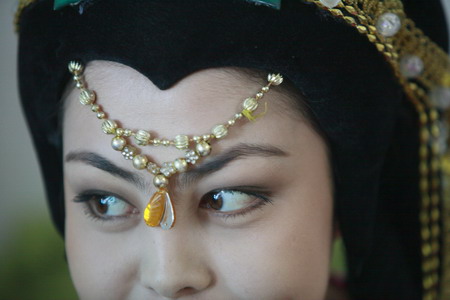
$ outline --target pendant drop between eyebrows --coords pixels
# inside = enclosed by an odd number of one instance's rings
[[[172,139],[165,139],[153,138],[147,130],[135,130],[120,128],[114,120],[108,119],[106,114],[99,105],[95,103],[97,96],[93,90],[89,90],[83,77],[84,68],[82,64],[73,61],[67,66],[72,75],[77,87],[80,91],[79,100],[81,104],[88,106],[102,122],[101,127],[104,133],[113,135],[111,145],[114,150],[121,152],[124,158],[131,161],[135,169],[147,171],[153,175],[153,183],[157,190],[150,199],[144,210],[143,219],[148,226],[155,227],[159,226],[163,229],[169,229],[173,227],[176,221],[176,213],[168,189],[170,177],[175,174],[185,172],[190,165],[195,165],[200,158],[207,156],[211,153],[211,143],[224,137],[228,134],[228,130],[240,120],[245,118],[252,122],[265,114],[254,114],[258,107],[260,99],[269,91],[270,87],[283,83],[283,77],[279,74],[269,74],[267,79],[268,83],[253,97],[246,98],[242,104],[242,108],[234,116],[224,123],[215,125],[209,133],[197,136],[179,135]],[[147,156],[141,153],[139,148],[135,147],[131,144],[132,139],[138,146],[160,146],[167,147],[172,146],[184,152],[184,156],[178,158],[173,161],[165,162],[159,167],[155,162],[150,162]]]

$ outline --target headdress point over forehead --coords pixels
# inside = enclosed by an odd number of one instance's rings
[[[64,221],[60,161],[48,161],[47,156],[62,157],[56,107],[68,78],[66,64],[73,59],[85,63],[94,60],[108,60],[123,63],[139,71],[161,89],[167,89],[186,76],[200,69],[228,66],[257,69],[280,73],[294,84],[301,93],[328,139],[335,170],[336,210],[347,249],[350,288],[356,299],[410,299],[448,297],[447,253],[450,248],[446,230],[450,214],[446,206],[444,185],[446,181],[448,108],[450,101],[449,63],[445,51],[447,38],[442,9],[438,1],[360,0],[294,0],[272,1],[216,0],[202,1],[166,0],[134,0],[132,5],[126,0],[81,1],[76,5],[59,5],[55,12],[53,0],[22,1],[17,19],[20,32],[19,61],[20,90],[24,108],[30,127],[42,165],[53,216],[58,227],[62,232]]]

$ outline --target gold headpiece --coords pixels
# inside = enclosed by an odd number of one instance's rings
[[[423,285],[423,300],[450,299],[450,152],[448,146],[448,131],[450,99],[450,61],[447,53],[427,37],[405,14],[402,2],[397,0],[304,0],[317,5],[321,9],[327,10],[334,16],[342,19],[361,33],[385,56],[406,94],[418,113],[420,142],[418,154],[420,161],[419,165],[421,201],[420,212]]]
[[[168,190],[169,179],[172,175],[186,171],[189,165],[194,165],[202,157],[208,156],[211,151],[211,143],[226,136],[230,127],[244,117],[251,121],[260,115],[253,115],[259,105],[259,101],[269,90],[272,85],[276,86],[282,83],[283,77],[279,74],[268,74],[268,83],[253,97],[246,98],[242,104],[242,109],[226,122],[213,127],[210,133],[190,137],[186,135],[177,135],[173,140],[167,139],[152,138],[151,134],[145,130],[134,131],[130,129],[120,128],[115,120],[107,119],[106,114],[99,105],[95,104],[96,98],[95,92],[87,88],[83,75],[84,68],[80,63],[70,62],[68,67],[73,76],[76,86],[80,91],[79,100],[81,104],[90,106],[91,110],[96,114],[97,118],[103,121],[101,126],[104,133],[114,135],[110,144],[114,150],[121,152],[125,159],[131,160],[134,167],[139,170],[146,170],[154,175],[153,182],[158,191],[154,193],[144,211],[144,219],[147,225],[154,227],[159,226],[164,229],[169,229],[174,226],[176,218],[175,211]],[[183,157],[170,162],[164,162],[161,167],[151,161],[135,147],[129,143],[132,137],[136,144],[142,146],[173,146],[186,152]]]

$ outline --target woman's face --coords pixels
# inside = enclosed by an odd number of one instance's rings
[[[82,106],[78,101],[79,92],[75,89],[68,95],[64,124],[64,169],[66,220],[66,246],[71,275],[80,299],[323,299],[327,287],[330,246],[332,238],[332,187],[325,143],[279,91],[281,87],[273,87],[260,102],[267,102],[267,113],[254,122],[243,120],[231,128],[227,137],[213,143],[211,154],[192,168],[191,176],[178,175],[171,178],[169,189],[177,217],[175,226],[169,230],[147,226],[143,220],[143,212],[155,189],[152,183],[153,177],[149,172],[134,169],[130,161],[111,148],[112,136],[102,133],[101,123],[87,106]],[[224,123],[238,111],[243,100],[259,91],[261,84],[233,71],[215,69],[200,71],[185,78],[168,90],[161,91],[145,77],[129,67],[106,62],[94,62],[87,67],[86,78],[89,88],[96,91],[98,100],[109,118],[120,122],[120,127],[149,130],[157,138],[172,138],[179,134],[195,135],[208,133],[214,125]],[[160,164],[184,155],[175,148],[146,146],[141,149],[150,159]],[[221,197],[223,205],[214,209],[209,205],[216,197]]]

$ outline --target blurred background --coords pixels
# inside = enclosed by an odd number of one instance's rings
[[[1,141],[0,154],[0,256],[0,299],[77,299],[76,295],[71,284],[64,256],[64,246],[62,240],[53,227],[47,210],[45,196],[36,158],[19,104],[16,77],[16,57],[17,39],[13,29],[13,17],[19,0],[0,0],[0,137]],[[447,15],[450,16],[450,0],[443,0]],[[342,258],[338,256],[335,263],[338,270],[342,267]]]

